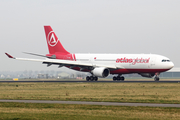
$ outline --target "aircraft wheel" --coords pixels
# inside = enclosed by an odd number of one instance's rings
[[[97,81],[98,79],[98,77],[94,77],[94,80]]]
[[[86,78],[86,81],[89,81],[90,79],[90,77],[88,75]]]
[[[124,76],[121,76],[120,78],[123,82],[125,80]]]
[[[90,76],[90,80],[93,81],[94,79],[94,77],[92,76]]]
[[[113,81],[116,81],[117,79],[117,77],[115,75],[113,78]]]
[[[121,78],[120,76],[117,76],[117,79],[118,81],[122,79]]]
[[[159,77],[155,77],[154,79],[155,81],[159,81]]]

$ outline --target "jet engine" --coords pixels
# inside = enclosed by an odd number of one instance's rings
[[[107,77],[110,73],[109,69],[102,67],[96,67],[98,68],[94,68],[91,72],[94,76],[106,78],[104,77]]]
[[[151,78],[156,74],[154,73],[139,73],[142,77],[146,77]]]

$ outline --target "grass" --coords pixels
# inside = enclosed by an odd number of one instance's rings
[[[81,105],[75,105],[55,104],[40,104],[32,103],[34,104],[28,103],[0,103],[0,119],[19,120],[25,120],[23,119],[30,120],[45,120],[52,119],[54,120],[59,119],[82,119],[93,120],[97,120],[101,119],[106,120],[113,119],[111,120],[128,119],[138,120],[142,119],[151,120],[157,119],[158,120],[163,119],[161,120],[168,119],[175,119],[173,120],[179,119],[180,115],[180,109],[178,108],[165,108],[137,107],[133,107],[115,106],[111,106]]]
[[[92,83],[87,83],[0,83],[0,99],[23,99],[46,100],[56,100],[91,101],[102,101],[125,102],[138,102],[161,103],[180,103],[180,90],[179,92],[180,84],[178,83]],[[0,119],[7,120],[45,120],[54,119],[52,120],[61,119],[63,120],[68,119],[72,120],[76,119],[99,120],[99,119],[108,120],[110,119],[115,120],[123,119],[134,120],[144,120],[142,119],[151,120],[158,120],[171,119],[178,120],[180,117],[180,108],[149,107],[138,107],[118,106],[84,105],[53,104],[23,103],[0,103]]]
[[[81,101],[97,101],[124,102],[134,102],[155,103],[180,103],[180,84],[178,83],[0,83],[0,89],[1,93],[0,95],[0,99],[24,99],[45,100],[60,100]]]

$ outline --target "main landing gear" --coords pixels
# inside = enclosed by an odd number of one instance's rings
[[[97,81],[98,79],[98,77],[94,76],[87,76],[86,79],[86,81]]]
[[[117,81],[115,80],[119,81],[122,80],[120,81],[124,81],[125,80],[124,76],[118,75],[119,76],[115,76],[113,77],[113,81]]]

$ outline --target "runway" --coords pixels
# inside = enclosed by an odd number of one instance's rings
[[[60,82],[75,83],[81,82],[86,83],[136,83],[140,82],[147,83],[155,83],[153,82],[158,83],[180,83],[180,81],[176,81],[172,80],[171,82],[171,80],[167,81],[144,81],[146,80],[142,81],[135,81],[137,80],[129,81],[106,81],[108,80],[104,81],[106,80],[93,81],[77,80],[79,81],[75,80],[24,80],[14,81],[10,80],[12,81],[8,80],[7,81],[5,80],[1,81],[0,80],[0,84],[2,82],[14,83],[16,83],[19,82],[17,83],[23,82],[21,83],[26,82]]]
[[[93,105],[98,105],[113,106],[137,106],[152,107],[173,107],[180,108],[180,104],[164,104],[148,103],[124,103],[108,102],[93,102],[77,101],[54,101],[38,100],[0,100],[0,102],[11,102],[26,103],[40,103],[55,104],[78,104]]]

